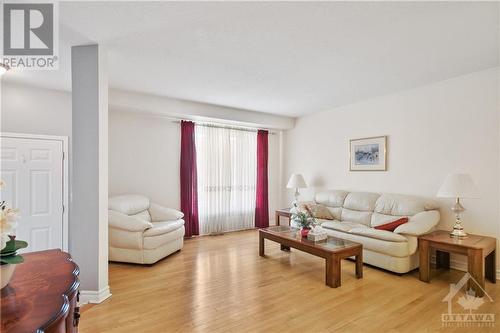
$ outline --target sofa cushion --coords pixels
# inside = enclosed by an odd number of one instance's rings
[[[345,221],[346,222],[335,221],[337,220],[331,221],[327,220],[323,220],[324,222],[320,225],[324,228],[343,231],[348,232],[352,229],[355,228],[368,228],[368,227],[362,224],[353,222],[349,222]]]
[[[397,216],[409,216],[414,215],[420,212],[428,210],[438,209],[438,206],[433,201],[415,196],[399,194],[382,194],[376,202],[375,208],[375,212],[381,214]]]
[[[348,194],[348,192],[347,191],[337,190],[333,190],[329,191],[325,191],[316,193],[315,198],[315,202],[319,204],[322,204],[329,207],[342,207],[345,199]]]
[[[312,214],[314,218],[319,219],[333,220],[335,218],[334,217],[327,207],[321,204],[311,203],[302,203],[299,205],[299,209],[303,211],[305,210],[309,210]]]
[[[327,208],[330,212],[336,221],[337,220],[341,220],[342,207],[333,207],[327,206]]]
[[[140,195],[122,195],[118,196],[112,197],[108,199],[108,208],[111,210],[117,211],[127,215],[134,215],[149,208],[150,201],[147,197]]]
[[[147,237],[154,236],[171,232],[182,227],[184,224],[184,220],[181,219],[179,220],[164,222],[156,222],[152,223],[153,227],[149,229],[144,232],[144,236]]]
[[[352,222],[359,223],[369,226],[370,224],[372,212],[366,211],[367,212],[363,211],[352,210],[345,208],[343,208],[341,214],[341,221],[348,221]]]
[[[372,214],[370,226],[372,227],[376,227],[385,224],[389,223],[398,219],[406,216],[401,216],[389,215],[377,213],[376,212]]]
[[[343,207],[351,210],[362,211],[368,211],[373,212],[377,200],[380,196],[380,194],[367,192],[350,192],[346,197],[344,202]]]
[[[418,243],[417,237],[409,236],[405,236],[408,241],[406,242],[400,242],[390,241],[369,237],[362,235],[324,228],[328,235],[339,238],[348,240],[359,243],[363,245],[363,250],[368,250],[390,256],[403,258],[412,255],[417,251]]]
[[[399,234],[394,233],[390,231],[382,230],[376,230],[378,229],[363,227],[365,228],[354,228],[349,231],[349,233],[367,237],[374,238],[386,241],[395,242],[407,242],[407,238]]]

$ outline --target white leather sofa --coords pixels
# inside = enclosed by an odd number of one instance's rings
[[[109,198],[109,260],[113,261],[143,264],[152,264],[165,257],[183,248],[183,239],[185,232],[183,216],[182,212],[152,203],[147,197],[139,195],[122,195]]]
[[[335,190],[316,193],[314,201],[318,204],[325,205],[334,216],[335,220],[318,220],[329,235],[363,244],[363,262],[398,273],[405,273],[417,268],[419,264],[418,251],[418,236],[433,231],[441,218],[437,205],[433,202],[423,198],[413,196],[397,194],[382,194],[363,192],[351,192]],[[374,227],[393,221],[402,217],[408,217],[410,221],[397,227],[394,232],[374,229]]]

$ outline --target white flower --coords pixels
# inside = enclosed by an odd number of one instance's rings
[[[6,247],[7,243],[9,240],[10,239],[8,235],[2,233],[0,236],[0,250],[2,250]]]
[[[5,248],[6,244],[9,239],[9,235],[13,235],[16,227],[17,227],[17,210],[11,208],[7,208],[0,211],[0,243],[1,249]]]

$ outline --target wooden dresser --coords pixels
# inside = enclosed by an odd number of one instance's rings
[[[12,279],[7,287],[1,290],[1,332],[9,333],[46,332],[51,333],[78,332],[79,310],[77,303],[79,291],[79,269],[68,254],[59,250],[49,250],[24,254],[24,263],[17,266]]]

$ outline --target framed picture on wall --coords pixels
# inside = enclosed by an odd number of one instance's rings
[[[374,137],[355,139],[350,140],[349,146],[350,150],[350,171],[386,171],[387,149],[387,136],[381,136],[377,137]]]

